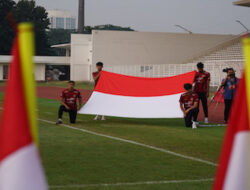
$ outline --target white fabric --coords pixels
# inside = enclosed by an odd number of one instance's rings
[[[248,153],[249,145],[248,147],[249,139],[249,132],[239,132],[235,137],[232,150],[231,157],[229,162],[229,166],[227,172],[224,185],[223,190],[247,190],[248,173],[248,167],[247,169],[248,161]]]
[[[85,114],[90,114],[101,115],[122,117],[139,118],[179,118],[183,117],[183,113],[180,109],[179,102],[180,94],[170,95],[166,96],[148,97],[135,97],[125,96],[113,95],[97,92],[93,92],[92,96],[82,109],[78,113]]]
[[[27,146],[20,149],[6,158],[0,165],[0,190],[47,190],[48,188],[46,180],[41,166],[39,154],[35,145],[33,144],[32,144]]]

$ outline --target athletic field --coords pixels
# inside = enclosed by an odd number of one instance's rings
[[[114,118],[108,117],[106,121],[93,121],[93,116],[78,115],[77,124],[71,126],[68,122],[68,115],[64,114],[64,125],[58,126],[54,124],[57,118],[57,113],[59,102],[56,100],[44,98],[38,98],[39,127],[40,133],[41,154],[49,184],[51,189],[70,190],[115,190],[155,190],[167,189],[202,190],[211,189],[224,133],[225,127],[203,127],[196,130],[188,129],[183,126],[183,120],[179,119],[134,119]]]

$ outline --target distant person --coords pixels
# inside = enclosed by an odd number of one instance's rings
[[[224,89],[224,102],[225,106],[224,115],[224,122],[227,123],[229,115],[233,100],[234,99],[237,88],[239,81],[239,79],[235,76],[235,72],[233,68],[230,68],[222,70],[227,73],[227,75],[225,79],[224,78],[221,85]]]
[[[96,63],[96,65],[97,71],[92,73],[93,78],[95,83],[95,87],[97,85],[102,71],[104,64],[101,62],[100,62]],[[95,120],[100,120],[101,117],[101,120],[106,120],[105,117],[106,116],[102,116],[96,115],[94,119]]]
[[[207,99],[209,96],[210,78],[210,73],[206,72],[204,69],[204,64],[201,62],[200,61],[197,65],[198,72],[196,72],[194,83],[195,83],[194,90],[194,92],[198,94],[199,100],[200,103],[200,99],[201,100],[204,113],[205,116],[204,123],[208,124],[208,110]]]
[[[77,112],[82,106],[82,99],[80,91],[79,91],[74,88],[75,86],[75,82],[73,81],[69,81],[68,84],[68,88],[62,91],[61,97],[60,101],[62,105],[59,107],[58,116],[58,121],[56,122],[57,126],[58,124],[62,124],[62,120],[63,112],[68,112],[69,114],[70,119],[70,123],[74,124],[76,122]],[[77,100],[79,104],[77,107]]]
[[[197,94],[193,92],[192,88],[192,84],[188,83],[187,83],[185,84],[184,85],[185,93],[181,95],[180,100],[180,107],[184,115],[185,125],[187,127],[197,128],[197,117],[199,110],[198,106],[199,98]]]

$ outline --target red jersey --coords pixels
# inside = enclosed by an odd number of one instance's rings
[[[72,91],[68,90],[70,89],[66,89],[62,91],[61,98],[65,99],[64,100],[64,103],[72,110],[77,110],[77,101],[78,97],[80,99],[82,98],[81,95],[80,91],[79,91],[75,89]]]
[[[210,81],[210,73],[209,73],[205,71],[203,72],[196,72],[195,78],[194,81],[195,83],[194,92],[201,93],[206,93],[208,89],[208,85],[207,87],[208,81]]]
[[[185,94],[182,94],[179,101],[180,101],[180,103],[184,104],[184,109],[186,110],[193,106],[195,102],[199,102],[199,98],[197,94],[196,93],[192,93],[190,96],[188,93],[183,93]]]
[[[94,79],[99,73],[98,70],[97,72],[93,72],[92,75]],[[99,77],[96,81],[95,79],[95,86],[96,86],[99,80]]]

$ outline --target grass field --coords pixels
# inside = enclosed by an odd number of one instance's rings
[[[48,82],[36,82],[37,86],[43,86],[58,87],[63,87],[63,88],[67,87],[67,85],[68,81],[52,81]],[[94,88],[94,83],[88,82],[77,82],[76,84],[76,88],[78,89],[82,89],[93,90]],[[0,86],[5,86],[6,84],[6,82],[2,81],[0,81]]]
[[[199,128],[198,130],[186,129],[183,125],[183,121],[179,119],[158,119],[150,120],[115,118],[107,118],[107,121],[93,121],[93,116],[89,116],[79,115],[77,124],[71,125],[74,129],[63,126],[57,126],[48,122],[40,121],[40,132],[42,156],[46,172],[51,189],[86,189],[90,190],[95,189],[127,189],[193,189],[211,189],[212,179],[217,168],[213,165],[185,158],[143,146],[133,144],[133,142],[137,142],[192,157],[215,163],[217,162],[225,127],[207,128]],[[45,99],[38,99],[39,111],[39,118],[48,121],[56,121],[57,110],[59,105],[58,101]],[[65,124],[68,124],[68,115],[65,113],[64,118]],[[123,142],[120,139],[132,140],[132,142]],[[118,140],[109,138],[110,137],[120,137]],[[92,134],[86,133],[91,131],[99,134]],[[89,131],[80,131],[75,129],[84,129]],[[109,137],[99,136],[100,133]]]
[[[46,83],[48,82],[39,82],[38,81],[37,86],[45,86],[60,87],[65,87],[63,88],[67,87],[67,85],[68,81],[49,81],[51,82]],[[84,89],[93,90],[94,88],[94,83],[88,82],[76,82],[76,86],[74,86],[78,89]]]
[[[113,118],[109,117],[106,121],[93,121],[93,116],[79,115],[77,124],[71,125],[68,122],[68,115],[64,114],[64,121],[65,125],[57,126],[54,123],[57,118],[58,101],[38,98],[40,140],[41,146],[41,154],[49,184],[51,189],[70,190],[150,190],[174,189],[197,190],[211,189],[214,175],[224,133],[225,127],[201,128],[195,130],[184,128],[182,119],[135,119]]]

